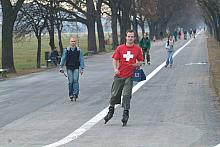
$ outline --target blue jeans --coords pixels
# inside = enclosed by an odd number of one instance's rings
[[[77,95],[78,97],[79,91],[79,81],[78,83],[79,77],[79,69],[67,69],[68,81],[69,81],[68,85],[69,83],[69,96]]]
[[[173,53],[175,52],[171,51],[168,51],[167,54],[166,66],[170,65],[168,64],[172,65],[173,63]]]

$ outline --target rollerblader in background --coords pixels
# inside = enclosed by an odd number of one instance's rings
[[[139,45],[142,49],[144,61],[144,65],[145,63],[145,55],[147,59],[147,64],[150,65],[150,55],[149,50],[150,52],[151,43],[147,32],[145,33],[144,34],[144,35],[139,44]]]
[[[79,77],[79,72],[82,76],[83,72],[84,66],[84,59],[82,50],[78,47],[77,46],[77,41],[75,37],[71,37],[70,40],[70,46],[65,49],[64,49],[61,60],[60,65],[60,72],[63,73],[64,73],[63,67],[65,63],[65,65],[66,65],[68,81],[69,81],[69,96],[71,101],[73,101],[73,97],[74,98],[76,102],[77,97],[78,99],[79,91],[79,81],[78,83]]]
[[[170,63],[170,67],[172,67],[173,61],[174,46],[174,41],[173,36],[168,36],[168,41],[166,42],[166,46],[165,47],[167,51],[167,58],[165,67],[167,67]]]
[[[185,29],[184,34],[184,40],[187,40],[187,31]]]

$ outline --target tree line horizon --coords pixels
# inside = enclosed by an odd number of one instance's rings
[[[185,29],[196,28],[202,24],[206,25],[209,32],[220,42],[220,2],[217,0],[18,0],[12,3],[10,0],[0,0],[2,8],[3,19],[2,22],[2,68],[8,68],[12,74],[16,72],[14,64],[13,51],[13,38],[21,38],[27,34],[34,33],[37,40],[37,62],[36,67],[40,69],[41,61],[41,39],[42,33],[48,32],[49,36],[49,44],[52,51],[55,47],[55,32],[58,36],[58,42],[61,53],[63,49],[62,38],[63,27],[64,23],[73,23],[75,22],[80,23],[86,26],[88,35],[87,39],[88,45],[88,51],[92,51],[95,53],[105,51],[105,38],[103,26],[101,18],[104,16],[108,18],[111,29],[112,49],[114,49],[120,44],[124,43],[125,41],[126,30],[132,29],[137,32],[140,27],[142,34],[146,31],[145,24],[149,25],[149,31],[151,40],[154,36],[158,37],[160,32],[165,33],[168,28],[172,33],[178,26]],[[137,41],[140,37],[136,34]],[[97,46],[96,39],[98,37],[98,44]]]

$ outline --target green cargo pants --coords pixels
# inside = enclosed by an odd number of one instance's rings
[[[129,110],[130,108],[130,103],[132,95],[132,91],[133,83],[131,76],[130,78],[124,78],[114,77],[114,80],[112,85],[111,94],[110,105],[121,104],[121,94],[123,97],[122,102],[122,106],[124,109],[125,110]]]

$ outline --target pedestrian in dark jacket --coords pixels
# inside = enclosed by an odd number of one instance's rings
[[[84,68],[84,59],[82,49],[80,49],[77,45],[77,40],[75,37],[71,37],[70,40],[70,46],[65,49],[64,49],[61,60],[60,65],[60,72],[63,73],[64,73],[63,67],[65,63],[65,65],[66,65],[68,81],[69,81],[69,96],[71,101],[72,101],[74,97],[75,101],[78,97],[79,93],[79,81],[78,83],[79,77],[79,72],[82,76]]]
[[[145,32],[143,37],[139,43],[139,45],[142,49],[144,61],[144,65],[145,63],[145,57],[146,55],[148,65],[150,65],[150,55],[149,50],[150,52],[151,43],[147,32]]]
[[[51,61],[53,62],[56,67],[58,63],[58,58],[59,54],[56,48],[56,46],[52,51],[50,57]]]

